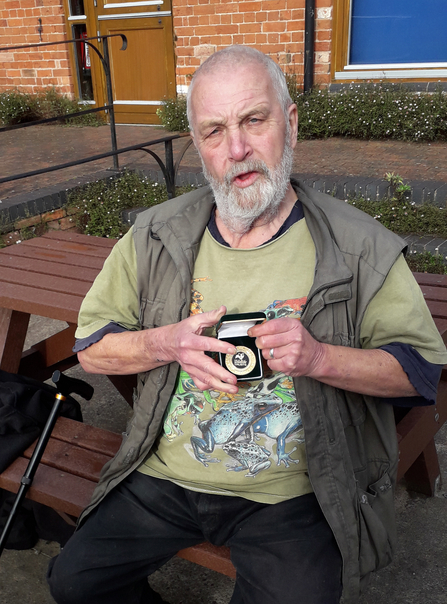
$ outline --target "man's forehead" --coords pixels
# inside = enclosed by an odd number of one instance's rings
[[[212,72],[200,74],[195,84],[191,97],[191,101],[194,113],[200,112],[200,122],[219,121],[230,111],[242,116],[253,111],[267,113],[271,104],[276,101],[276,95],[272,95],[273,89],[271,80],[267,71],[264,66],[257,63],[252,64],[236,65],[233,69],[228,66],[224,66]]]

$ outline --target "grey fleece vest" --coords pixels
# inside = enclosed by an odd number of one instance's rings
[[[393,490],[398,459],[395,425],[391,406],[376,399],[342,391],[303,376],[294,380],[304,427],[310,480],[321,507],[338,543],[343,559],[343,595],[346,604],[357,602],[361,585],[372,571],[384,566],[391,561],[394,538]],[[302,323],[317,340],[335,345],[359,347],[360,326],[369,302],[382,285],[390,269],[405,246],[402,240],[385,229],[373,219],[343,202],[292,181],[304,209],[306,221],[316,247],[316,264],[315,279],[302,316]],[[134,239],[137,255],[141,326],[146,329],[174,323],[186,318],[189,313],[192,274],[199,244],[214,203],[210,189],[206,187],[150,209],[139,215],[134,228]],[[175,386],[178,364],[171,364],[139,375],[135,404],[135,413],[119,452],[103,469],[101,480],[83,517],[113,488],[142,462],[149,452],[161,429],[165,410]]]

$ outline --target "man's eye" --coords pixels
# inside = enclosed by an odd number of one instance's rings
[[[255,124],[259,122],[260,121],[259,118],[253,117],[249,119],[249,123],[251,124]]]

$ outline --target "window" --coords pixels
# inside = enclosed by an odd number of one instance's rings
[[[92,77],[91,50],[87,44],[82,42],[68,45],[71,57],[72,73],[74,77],[75,91],[75,96],[85,103],[95,104]],[[86,11],[91,4],[90,0],[65,0],[64,6],[67,26],[68,39],[74,39],[81,40],[88,37],[88,16]]]
[[[447,0],[334,0],[333,53],[332,67],[334,80],[386,79],[397,80],[401,79],[436,80],[447,78]]]

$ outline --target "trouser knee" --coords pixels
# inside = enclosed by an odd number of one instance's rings
[[[71,572],[70,566],[61,556],[57,556],[50,560],[47,575],[47,580],[50,590],[51,595],[57,604],[79,604],[79,602],[86,604],[90,604],[89,593],[90,589],[84,576],[82,580]]]

